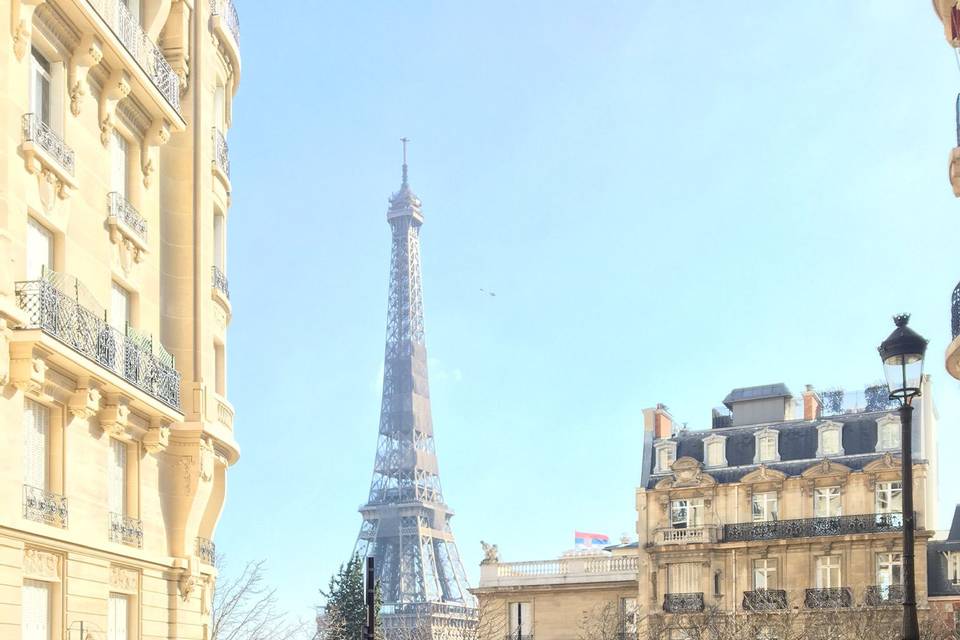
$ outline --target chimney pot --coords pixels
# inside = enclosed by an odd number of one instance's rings
[[[803,403],[803,419],[806,421],[812,421],[820,418],[822,409],[822,402],[819,396],[814,389],[813,385],[805,385],[805,390],[802,395]]]

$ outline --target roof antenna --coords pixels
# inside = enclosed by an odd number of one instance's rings
[[[403,151],[402,179],[402,185],[405,186],[408,184],[408,177],[407,154],[407,146],[410,140],[406,137],[402,137],[401,139]]]

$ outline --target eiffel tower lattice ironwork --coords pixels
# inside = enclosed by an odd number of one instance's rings
[[[359,509],[363,520],[355,551],[360,555],[375,557],[375,569],[382,593],[382,617],[387,638],[457,640],[471,637],[477,626],[476,609],[450,525],[452,512],[444,503],[435,451],[428,384],[422,301],[419,234],[423,219],[420,202],[408,185],[405,138],[401,188],[390,197],[387,219],[393,233],[381,413],[375,463],[367,503]]]

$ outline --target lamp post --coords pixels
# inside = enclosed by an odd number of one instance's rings
[[[896,328],[878,348],[883,363],[885,375],[890,394],[890,399],[899,401],[901,422],[901,470],[903,525],[903,549],[902,554],[904,593],[903,602],[903,640],[919,640],[919,632],[916,603],[915,561],[914,556],[915,514],[913,499],[912,430],[913,399],[921,395],[923,359],[928,341],[908,327],[909,314],[894,316]]]

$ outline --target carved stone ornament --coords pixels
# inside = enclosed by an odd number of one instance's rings
[[[11,8],[11,25],[14,53],[17,60],[22,60],[28,49],[32,38],[32,20],[34,11],[45,0],[13,0]]]
[[[117,262],[121,268],[125,276],[129,279],[134,266],[143,262],[145,255],[142,247],[131,238],[121,231],[118,225],[113,225],[111,229],[110,236],[111,242],[115,245]]]
[[[104,406],[100,413],[100,425],[104,432],[114,436],[120,436],[124,434],[128,425],[129,415],[130,411],[128,406],[115,402]]]
[[[24,550],[23,563],[23,571],[25,576],[32,578],[39,578],[49,580],[60,580],[60,557],[52,553],[35,549],[28,548]]]
[[[960,147],[956,147],[950,151],[949,168],[949,178],[955,197],[960,198]]]
[[[498,546],[499,545],[486,543],[487,542],[481,540],[482,550],[483,548],[484,558],[481,562],[481,564],[495,564],[500,562]]]
[[[14,353],[11,358],[10,373],[11,381],[17,389],[22,392],[34,395],[42,395],[46,376],[46,364],[42,359],[33,357],[31,353],[23,358]]]
[[[7,320],[0,318],[0,387],[6,386],[10,381],[10,331],[8,328]],[[2,256],[0,256],[0,264],[2,264]]]
[[[203,439],[200,443],[200,456],[199,475],[201,480],[206,481],[212,480],[214,468],[215,454],[213,445],[207,440]]]
[[[151,125],[145,136],[144,143],[141,147],[141,168],[143,175],[143,183],[146,188],[149,188],[151,184],[151,176],[154,170],[154,166],[151,152],[151,148],[161,146],[167,143],[170,139],[170,126],[168,122],[161,119],[156,119]]]
[[[111,566],[110,573],[110,586],[112,590],[130,593],[136,593],[138,589],[138,573],[136,570],[115,566]]]
[[[701,464],[692,458],[684,457],[676,461],[672,467],[674,478],[673,487],[685,486],[695,486],[700,484],[702,475]]]
[[[196,586],[197,580],[195,576],[187,572],[181,574],[178,580],[178,586],[182,600],[188,602]]]
[[[212,606],[212,602],[215,584],[215,578],[212,576],[207,576],[203,581],[201,593],[201,615],[207,615],[211,612]]]
[[[77,389],[71,396],[68,402],[68,407],[72,415],[81,420],[87,420],[97,414],[100,409],[100,405],[101,395],[99,390],[95,388],[89,387],[87,381],[82,381]]]
[[[161,452],[167,448],[169,444],[170,427],[162,424],[158,419],[154,418],[151,422],[150,426],[142,439],[144,447],[149,453],[155,454]]]
[[[68,72],[68,81],[71,113],[75,116],[79,116],[82,104],[82,99],[87,93],[87,78],[90,68],[99,64],[103,57],[102,45],[93,34],[84,34],[71,57]]]
[[[98,117],[101,133],[100,140],[105,147],[108,143],[115,126],[116,111],[117,103],[128,95],[131,89],[131,81],[128,74],[123,69],[115,69],[105,83],[100,95]]]

